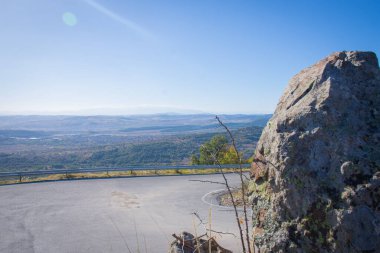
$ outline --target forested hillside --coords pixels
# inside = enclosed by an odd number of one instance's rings
[[[55,169],[68,168],[93,167],[118,167],[132,165],[168,165],[189,164],[191,156],[199,151],[200,145],[211,139],[215,134],[221,134],[221,132],[213,133],[204,133],[167,136],[144,140],[137,143],[126,143],[84,147],[78,148],[65,148],[36,150],[8,153],[0,153],[0,171],[19,170]],[[255,145],[260,136],[262,129],[261,127],[249,127],[232,131],[238,144],[239,151],[243,152],[245,158],[249,158],[253,153]]]

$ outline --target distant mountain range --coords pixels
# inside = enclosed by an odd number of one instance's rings
[[[0,116],[0,130],[4,130],[0,134],[5,134],[6,129],[12,133],[17,134],[16,130],[23,130],[19,133],[25,136],[25,131],[38,131],[39,136],[43,132],[51,132],[55,134],[75,134],[73,133],[90,134],[118,134],[122,135],[139,134],[175,134],[184,133],[217,131],[219,127],[213,114],[195,114],[191,115],[171,114],[153,114],[151,115],[111,116],[10,116]],[[270,114],[260,115],[245,115],[240,114],[236,115],[219,115],[223,122],[233,129],[254,126],[264,126],[271,116]],[[31,136],[34,133],[30,132]]]
[[[108,115],[112,116],[129,115],[140,115],[163,114],[207,114],[205,111],[193,109],[160,105],[162,106],[152,105],[139,105],[141,106],[125,107],[100,107],[77,109],[55,110],[50,110],[46,109],[42,110],[16,111],[0,111],[0,115],[68,115],[89,116]]]

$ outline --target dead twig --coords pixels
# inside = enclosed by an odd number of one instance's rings
[[[225,182],[226,187],[229,195],[231,199],[231,201],[233,205],[235,216],[236,221],[238,226],[241,242],[242,250],[243,253],[246,253],[245,243],[244,242],[243,231],[241,227],[240,221],[237,208],[236,202],[235,200],[227,179],[224,172],[223,171],[220,163],[215,154],[209,154],[212,155],[219,168],[223,178]]]
[[[248,178],[244,173],[243,176],[246,180],[249,180],[249,176]],[[240,172],[233,172],[233,174],[241,175],[240,174]]]
[[[195,234],[196,244],[197,245],[199,246],[197,247],[196,248],[198,252],[199,253],[201,253],[199,245],[200,245],[200,241],[198,236],[197,233],[197,229],[195,224],[194,215],[192,218],[194,230]],[[195,253],[195,250],[192,252]]]
[[[218,231],[212,230],[211,231],[217,234],[230,235],[234,236],[236,238],[237,237],[234,233],[224,232],[222,232]]]
[[[227,185],[224,183],[214,181],[204,180],[188,180],[190,181],[197,182],[208,183],[215,184],[219,184],[225,186]],[[230,188],[233,189],[237,189],[239,188],[233,187]]]
[[[209,230],[208,228],[209,233],[209,237],[211,240],[212,236],[212,234],[211,234],[212,232],[211,227],[212,223],[211,216],[211,206],[209,209],[209,220],[208,225],[209,223]],[[210,239],[209,241],[209,253],[212,253],[212,243]]]
[[[216,119],[219,123],[227,132],[229,136],[230,137],[239,162],[239,174],[241,183],[241,187],[243,204],[243,209],[245,224],[246,235],[246,239],[248,250],[249,253],[251,253],[250,240],[249,227],[247,211],[247,203],[245,197],[245,189],[243,177],[242,161],[236,145],[235,140],[232,134],[227,126],[222,122],[218,116],[216,116]],[[232,193],[231,196],[232,198]]]
[[[199,215],[197,212],[192,212],[194,213],[190,213],[192,214],[196,217],[197,217],[200,222],[200,224],[198,224],[198,226],[202,224],[203,225],[207,224],[207,223],[203,221],[203,220]]]
[[[209,183],[216,184],[220,184],[225,186],[225,183],[218,182],[214,181],[204,180],[190,180],[188,181],[196,182]]]

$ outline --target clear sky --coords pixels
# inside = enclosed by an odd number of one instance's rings
[[[272,113],[289,79],[300,70],[335,51],[348,50],[368,50],[380,54],[380,0],[307,0],[277,1],[201,0],[197,1],[173,0],[169,1],[153,0],[2,0],[0,4],[0,113],[26,114],[31,113],[57,114],[66,113],[96,113],[187,112],[198,111],[216,113]]]

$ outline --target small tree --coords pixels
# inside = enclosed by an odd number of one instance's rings
[[[208,165],[217,164],[216,161],[221,164],[233,164],[246,163],[246,160],[239,160],[244,156],[240,152],[238,153],[233,145],[228,145],[228,139],[223,135],[216,135],[210,140],[206,142],[200,147],[199,152],[200,153],[199,157],[193,154],[191,157],[191,165]]]
[[[215,135],[212,139],[204,144],[200,147],[200,151],[199,164],[215,164],[215,158],[210,155],[210,153],[213,154],[217,154],[217,160],[221,160],[223,156],[227,149],[227,144],[228,142],[225,136],[221,135]]]
[[[221,164],[239,164],[240,162],[239,158],[235,149],[232,145],[225,151],[227,152],[224,152],[222,157],[220,161]],[[241,153],[240,156],[241,158]],[[243,162],[244,164],[244,161]]]

